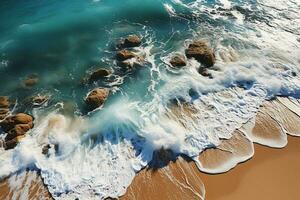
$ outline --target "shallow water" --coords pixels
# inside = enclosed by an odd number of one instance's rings
[[[263,101],[279,94],[300,99],[300,48],[300,17],[298,13],[300,3],[296,1],[276,1],[262,0],[249,2],[222,0],[217,1],[167,0],[144,0],[142,4],[139,0],[61,1],[3,1],[0,6],[0,87],[1,95],[7,95],[17,101],[16,111],[28,112],[35,116],[35,127],[23,141],[13,150],[5,151],[0,148],[0,175],[4,176],[28,166],[40,169],[49,190],[56,199],[73,199],[79,197],[86,199],[97,199],[109,196],[116,197],[123,194],[136,173],[151,161],[153,151],[162,148],[171,149],[177,153],[182,153],[194,158],[204,149],[219,144],[219,138],[230,138],[233,131],[254,116]],[[205,39],[215,51],[217,59],[215,67],[218,71],[210,70],[213,79],[201,76],[197,71],[200,64],[193,60],[188,60],[188,66],[179,70],[170,67],[169,62],[170,56],[177,52],[183,53],[189,42],[198,39]],[[119,39],[130,34],[142,35],[142,46],[133,49],[145,58],[144,67],[127,72],[122,72],[115,61],[115,45]],[[110,95],[104,107],[88,114],[84,102],[84,98],[88,91],[98,86],[102,86],[112,89]],[[82,80],[91,70],[101,67],[113,70],[113,75],[105,80],[90,84],[82,84]],[[52,99],[42,108],[33,108],[25,103],[30,96],[38,94],[50,94]],[[29,74],[37,74],[39,78],[38,84],[30,89],[22,87],[22,82]],[[58,152],[51,152],[49,158],[41,154],[41,147],[47,143],[59,145]],[[176,100],[179,105],[179,115],[173,112],[172,106]],[[190,112],[186,112],[186,104],[192,105],[194,112],[191,120]]]

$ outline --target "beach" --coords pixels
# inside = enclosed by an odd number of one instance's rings
[[[0,200],[52,199],[57,200],[101,200],[122,199],[126,200],[211,199],[297,199],[299,159],[300,115],[300,31],[299,14],[300,2],[293,0],[268,0],[248,1],[226,0],[142,0],[76,0],[55,1],[2,1],[0,7]]]

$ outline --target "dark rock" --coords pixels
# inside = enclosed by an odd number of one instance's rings
[[[92,109],[94,109],[99,107],[103,105],[109,94],[109,90],[106,88],[97,88],[93,90],[87,95],[87,96],[85,100],[87,105]]]
[[[5,141],[4,145],[4,149],[7,150],[12,149],[16,147],[20,140],[21,139],[15,138],[7,141]]]
[[[25,87],[32,87],[36,85],[38,83],[39,79],[37,74],[32,74],[27,77],[26,78],[23,83]]]
[[[205,42],[201,41],[196,41],[192,43],[191,43],[185,52],[188,59],[189,58],[195,58],[195,59],[206,67],[212,67],[215,63],[215,56],[213,50],[209,48],[207,44]]]
[[[18,136],[10,140],[5,140],[4,146],[5,150],[7,150],[15,148],[20,141],[26,136],[22,135],[20,136]]]
[[[116,55],[116,59],[119,61],[124,61],[135,57],[135,54],[133,52],[126,50],[120,50],[122,51],[118,51]]]
[[[170,61],[170,64],[174,67],[181,67],[186,66],[186,62],[184,57],[180,55],[175,55],[177,56],[173,56]]]
[[[129,36],[120,42],[120,44],[118,44],[118,48],[130,48],[140,46],[141,42],[141,38],[139,36],[135,35],[131,35]]]
[[[152,160],[149,164],[150,167],[153,168],[160,168],[166,166],[167,166],[170,161],[174,161],[176,160],[176,156],[174,152],[172,150],[168,149],[161,148],[161,149],[154,151],[153,154]]]
[[[92,72],[89,78],[89,82],[91,82],[89,83],[97,81],[111,74],[111,72],[109,70],[100,68],[101,69],[98,69]]]
[[[50,144],[47,144],[43,146],[42,149],[42,154],[47,155],[49,153],[49,149],[51,149],[51,148]]]
[[[208,70],[209,69],[204,68],[200,68],[198,71],[201,75],[206,77],[213,78],[211,74]]]
[[[10,140],[16,137],[23,135],[25,135],[27,131],[28,131],[32,128],[32,124],[17,124],[13,129],[9,130],[9,131],[5,139],[6,140]]]

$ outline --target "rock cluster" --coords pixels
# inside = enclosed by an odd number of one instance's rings
[[[25,135],[29,130],[33,128],[33,117],[27,114],[23,113],[18,113],[18,114],[11,116],[8,117],[4,120],[0,122],[0,125],[3,131],[7,133],[6,137],[5,138],[4,148],[7,149],[11,149],[15,147],[18,143]]]

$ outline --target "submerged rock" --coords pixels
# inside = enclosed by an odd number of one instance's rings
[[[116,55],[116,59],[119,61],[124,61],[135,57],[136,56],[133,52],[126,50],[120,50],[122,51],[118,51]]]
[[[194,42],[190,44],[188,48],[186,49],[185,53],[188,59],[189,58],[195,58],[195,59],[206,67],[212,67],[215,63],[215,55],[212,49],[208,47],[208,45],[203,41],[194,41]]]
[[[106,88],[97,88],[88,93],[88,94],[85,100],[87,105],[92,109],[95,109],[103,105],[109,94],[109,90]]]
[[[33,117],[27,114],[23,113],[18,113],[18,114],[11,116],[8,117],[0,123],[0,125],[3,131],[7,133],[7,135],[5,138],[5,143],[4,145],[5,149],[10,149],[15,147],[21,138],[23,138],[28,131],[33,128]]]
[[[92,72],[89,78],[88,79],[88,80],[90,83],[100,80],[105,77],[111,74],[111,72],[109,70],[101,68],[98,69]]]
[[[38,83],[39,79],[37,74],[32,74],[28,76],[27,76],[23,82],[24,86],[27,87],[32,87],[36,85]]]
[[[184,56],[180,55],[175,55],[177,56],[173,56],[170,61],[170,64],[174,67],[181,67],[186,66],[186,62]]]
[[[136,47],[141,45],[141,38],[139,36],[135,35],[130,35],[127,37],[118,44],[118,48],[129,48]]]
[[[32,98],[32,104],[35,106],[40,106],[47,102],[49,100],[49,96],[45,95],[38,95],[33,97]]]

